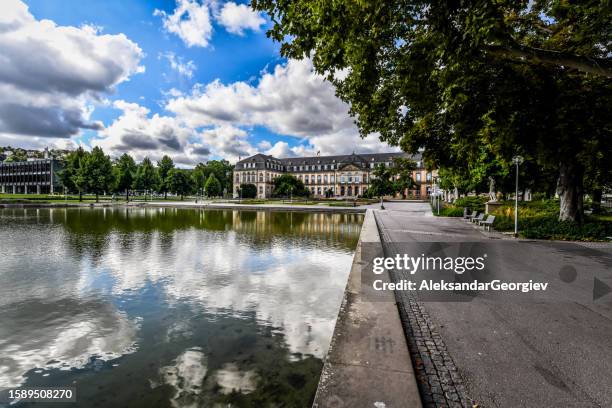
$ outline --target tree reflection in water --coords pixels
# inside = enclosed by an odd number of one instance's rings
[[[160,208],[107,208],[103,209],[72,209],[0,210],[0,315],[0,376],[17,384],[54,386],[75,384],[78,392],[78,406],[129,406],[133,407],[170,406],[308,406],[314,395],[324,354],[328,346],[362,221],[361,215],[220,211]]]

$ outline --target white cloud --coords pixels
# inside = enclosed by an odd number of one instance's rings
[[[194,73],[197,68],[196,64],[191,60],[184,62],[183,57],[178,57],[172,52],[160,53],[160,57],[166,58],[170,64],[170,67],[180,75],[191,79]]]
[[[228,32],[242,36],[245,30],[259,31],[261,26],[266,22],[260,13],[255,11],[245,4],[237,4],[233,2],[227,2],[222,7],[216,17],[218,23],[224,26]]]
[[[110,126],[99,132],[101,138],[93,140],[90,144],[100,146],[113,157],[117,157],[126,152],[132,154],[136,160],[141,160],[146,156],[154,160],[158,160],[165,154],[172,156],[176,163],[186,166],[192,165],[207,158],[208,154],[194,146],[190,140],[197,136],[195,131],[179,123],[175,118],[156,114],[150,116],[150,110],[135,103],[129,103],[122,100],[114,101],[114,107],[123,112]]]
[[[132,74],[145,71],[139,64],[143,54],[141,49],[123,34],[101,34],[96,26],[86,25],[79,28],[70,26],[59,26],[50,20],[36,20],[23,2],[16,0],[5,0],[0,17],[0,137],[5,139],[15,135],[56,138],[66,138],[76,134],[82,129],[100,129],[102,124],[89,122],[89,117],[93,105],[103,103],[102,93],[114,91],[116,85],[129,79]]]
[[[175,34],[181,38],[187,47],[191,47],[195,46],[202,47],[207,47],[212,36],[213,30],[209,5],[205,3],[200,4],[196,1],[188,0],[177,0],[177,6],[173,13],[169,15],[165,11],[156,9],[153,15],[162,17],[163,25],[166,31]]]
[[[202,131],[200,135],[204,146],[208,146],[214,154],[232,162],[237,161],[240,157],[243,158],[259,152],[248,140],[248,134],[245,130],[229,125],[221,125],[216,127]]]
[[[211,126],[227,126],[236,127],[257,125],[266,127],[274,132],[299,138],[301,142],[298,146],[291,148],[287,145],[279,144],[267,146],[265,150],[282,157],[292,155],[316,154],[318,150],[324,155],[357,152],[374,152],[389,151],[389,147],[382,143],[374,135],[362,140],[356,126],[348,113],[349,107],[335,95],[335,88],[321,76],[315,73],[310,60],[290,60],[285,64],[278,64],[272,72],[263,72],[256,86],[242,81],[231,83],[226,85],[217,80],[205,85],[195,86],[190,94],[168,100],[166,107],[190,127]]]

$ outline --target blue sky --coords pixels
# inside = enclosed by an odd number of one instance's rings
[[[289,61],[280,57],[278,45],[265,36],[270,20],[238,0],[229,2],[196,0],[130,1],[6,0],[8,13],[0,18],[0,22],[15,29],[0,33],[0,57],[10,61],[8,67],[0,68],[0,88],[18,97],[0,101],[0,145],[73,147],[80,144],[88,148],[99,144],[113,157],[128,151],[139,160],[146,156],[156,159],[167,153],[184,167],[215,158],[226,158],[231,161],[258,152],[281,156],[349,153],[354,150],[365,152],[390,150],[372,137],[361,140],[346,105],[335,96],[332,86],[314,73],[309,60]]]

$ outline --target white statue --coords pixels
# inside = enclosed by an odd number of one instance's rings
[[[495,184],[495,180],[493,177],[489,176],[489,201],[494,202],[498,201],[497,200]]]

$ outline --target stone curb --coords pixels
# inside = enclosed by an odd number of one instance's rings
[[[369,264],[371,259],[362,259],[362,244],[366,242],[368,246],[378,246],[382,254],[382,245],[374,216],[373,210],[368,210],[363,224],[344,295],[314,401],[312,408],[421,408],[422,404],[404,332],[393,293],[388,292],[384,293],[388,298],[373,302],[369,302],[362,298],[361,277],[362,264]]]

